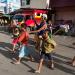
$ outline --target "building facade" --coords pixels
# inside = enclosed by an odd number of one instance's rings
[[[20,8],[21,5],[20,0],[7,0],[7,13],[13,12],[14,11]]]
[[[4,12],[2,13],[9,13],[16,10],[20,8],[21,4],[20,0],[0,0],[0,2],[2,5],[1,7],[0,5],[0,10]]]
[[[4,0],[0,0],[0,9],[1,13],[5,13],[5,10],[4,10],[6,6],[6,1]]]
[[[49,6],[50,0],[21,0],[21,8],[33,8],[40,9],[44,9],[49,8]]]
[[[75,19],[75,0],[51,0],[51,8],[55,10],[55,20],[66,20],[73,21],[74,23]]]

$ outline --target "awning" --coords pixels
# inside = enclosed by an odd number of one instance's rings
[[[25,22],[27,26],[31,26],[31,27],[35,26],[35,24],[34,20],[30,20],[32,19],[28,20]]]

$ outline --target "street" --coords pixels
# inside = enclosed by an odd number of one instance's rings
[[[28,61],[25,59],[22,60],[21,64],[17,65],[10,63],[12,62],[12,58],[14,57],[10,52],[9,50],[12,49],[11,40],[12,40],[10,35],[8,33],[2,32],[0,34],[0,75],[36,75],[36,73],[34,73],[34,70],[38,69],[37,68],[38,63],[37,59],[39,59],[38,55],[39,57],[38,53],[35,52],[35,49],[32,43],[30,45],[30,49],[32,53],[32,54],[36,61],[34,62]],[[40,75],[75,75],[75,67],[73,67],[69,64],[66,63],[67,61],[72,59],[75,54],[75,45],[71,44],[74,42],[75,42],[75,37],[67,36],[61,36],[55,35],[57,36],[54,36],[55,41],[57,42],[57,46],[55,50],[53,55],[55,63],[55,68],[56,69],[52,70],[45,65],[44,64]],[[32,38],[33,38],[33,35],[29,36]]]

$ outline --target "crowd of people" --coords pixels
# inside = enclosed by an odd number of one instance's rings
[[[38,67],[38,69],[34,71],[37,73],[40,73],[42,68],[43,63],[46,58],[48,58],[49,62],[48,60],[49,64],[49,66],[53,71],[54,67],[54,61],[52,55],[53,52],[56,46],[56,42],[54,40],[52,36],[52,24],[51,20],[48,21],[48,25],[46,21],[48,20],[47,19],[46,17],[42,17],[40,23],[38,22],[34,23],[36,24],[36,27],[34,31],[27,31],[27,27],[28,28],[26,24],[23,23],[20,28],[17,26],[14,28],[13,33],[13,39],[12,44],[13,46],[12,53],[15,53],[17,49],[18,51],[19,49],[19,53],[18,56],[15,60],[15,61],[12,62],[15,64],[20,64],[22,58],[25,56],[29,57],[30,61],[34,61],[35,60],[32,56],[28,48],[28,42],[30,37],[28,36],[32,34],[30,33],[34,33],[35,34],[34,39],[35,44],[36,42],[35,47],[40,56],[40,61]],[[68,63],[71,63],[74,67],[75,65],[75,56],[71,62]],[[16,46],[16,45],[20,46],[16,49],[15,50]]]

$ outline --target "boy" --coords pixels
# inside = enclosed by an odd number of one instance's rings
[[[12,63],[16,64],[20,64],[21,59],[25,56],[30,56],[30,60],[32,61],[32,58],[27,47],[29,38],[29,35],[27,31],[26,32],[26,28],[24,24],[22,27],[22,32],[19,38],[18,39],[18,43],[21,43],[22,45],[20,49],[19,55],[17,60],[16,58],[16,61]]]
[[[40,62],[38,68],[39,69],[34,72],[39,73],[41,72],[42,65],[45,58],[46,56],[49,60],[49,64],[52,69],[54,69],[54,65],[52,55],[51,57],[52,52],[56,45],[55,41],[54,41],[51,39],[50,38],[48,35],[48,30],[45,30],[43,34],[42,49],[41,53],[40,58],[41,56]]]

